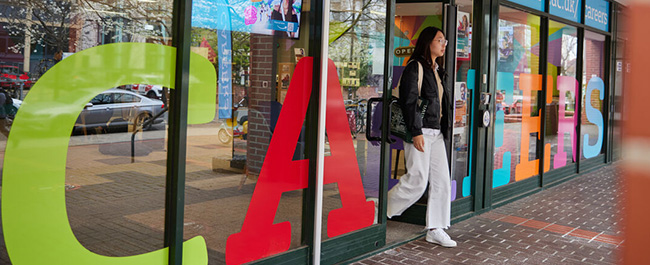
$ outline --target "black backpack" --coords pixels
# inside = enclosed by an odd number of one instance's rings
[[[13,119],[14,115],[15,115],[17,110],[13,105],[13,100],[10,94],[10,93],[5,90],[2,90],[1,93],[3,93],[5,96],[5,101],[1,103],[3,104],[2,106],[4,109],[4,111],[7,116],[8,117]]]
[[[6,90],[2,90],[2,92],[5,96],[5,102],[3,103],[6,107],[7,105],[12,106],[13,104],[13,100],[11,96]]]

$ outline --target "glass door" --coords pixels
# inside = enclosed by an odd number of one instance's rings
[[[385,227],[376,219],[379,215],[375,208],[375,202],[381,192],[382,151],[381,141],[370,141],[365,135],[376,134],[380,131],[379,123],[369,118],[382,120],[382,108],[375,104],[369,105],[369,99],[381,97],[384,93],[386,64],[385,55],[387,46],[386,42],[387,10],[390,1],[344,0],[331,0],[330,5],[330,22],[328,46],[323,48],[328,50],[329,60],[324,176],[323,204],[321,237],[322,241],[322,262],[327,263],[336,263],[375,249],[385,244]]]
[[[421,31],[427,27],[433,26],[442,29],[448,41],[442,67],[446,68],[447,80],[445,85],[452,94],[453,106],[449,113],[454,113],[453,124],[449,129],[448,133],[451,137],[445,139],[451,176],[451,183],[452,217],[461,215],[470,211],[472,202],[471,191],[472,179],[469,174],[471,113],[471,89],[473,85],[473,72],[470,65],[471,51],[472,17],[472,0],[456,1],[457,7],[440,2],[418,3],[397,3],[395,11],[395,20],[393,62],[393,77],[391,88],[396,88],[401,75],[411,55]],[[427,191],[423,196],[411,207],[399,216],[392,217],[387,223],[387,243],[407,240],[420,234],[426,219],[425,215],[427,198]],[[396,142],[390,145],[390,171],[387,188],[389,190],[399,182],[399,178],[406,173],[403,142],[399,139],[393,138]]]
[[[428,27],[444,28],[444,4],[441,2],[430,2],[426,3],[396,3],[394,26],[394,38],[393,77],[391,89],[395,89],[414,49],[421,32]],[[400,215],[392,217],[387,223],[387,243],[393,243],[408,240],[420,234],[425,223],[426,202],[427,192],[424,192],[424,195],[412,206]],[[388,181],[387,190],[391,189],[398,183],[401,176],[407,173],[405,166],[405,161],[404,144],[402,140],[396,137],[390,137],[395,141],[390,146],[390,173]]]
[[[475,82],[474,78],[475,72],[471,67],[472,53],[472,37],[474,17],[472,0],[456,0],[455,24],[447,26],[448,29],[456,27],[455,49],[448,46],[448,63],[454,62],[453,71],[447,70],[450,75],[455,72],[453,81],[454,115],[452,133],[453,137],[451,142],[448,146],[451,152],[452,202],[452,218],[466,213],[472,210],[473,196],[471,188],[473,180],[470,167],[471,153],[472,127],[477,125],[472,124],[473,105],[472,101]],[[453,12],[451,7],[446,14]]]

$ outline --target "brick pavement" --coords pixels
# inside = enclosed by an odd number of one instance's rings
[[[485,213],[452,225],[448,232],[458,243],[457,248],[445,248],[426,242],[423,237],[392,249],[387,250],[352,264],[358,265],[375,264],[614,264],[618,262],[617,254],[623,241],[618,217],[621,212],[618,201],[622,191],[619,187],[621,172],[615,165],[609,165],[595,171],[579,176],[569,181]]]

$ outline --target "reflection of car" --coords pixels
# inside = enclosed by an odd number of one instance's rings
[[[22,101],[17,99],[12,99],[12,104],[5,104],[8,102],[4,101],[6,102],[0,106],[3,110],[6,115],[3,119],[5,121],[1,123],[0,124],[0,131],[4,136],[8,136],[10,130],[14,119],[16,114],[22,103]]]
[[[134,85],[128,85],[124,86],[124,88],[130,91],[144,95],[147,97],[155,99],[161,99],[162,97],[163,90],[162,86],[156,85],[136,84],[132,84]]]
[[[11,109],[6,111],[9,113],[6,113],[12,117],[15,116],[15,115],[20,107],[22,103],[22,101],[14,98],[12,98],[13,103],[11,104],[13,105]]]
[[[148,98],[135,93],[118,89],[112,89],[103,92],[96,96],[86,105],[76,121],[73,133],[88,133],[92,132],[97,133],[132,130],[140,127],[148,120],[155,116],[164,110],[164,105],[162,101]],[[155,124],[165,121],[162,116],[154,121]],[[147,126],[144,130],[151,127]]]
[[[12,98],[12,106],[5,106],[5,111],[8,116],[12,119],[14,119],[16,114],[22,103],[22,100],[16,99],[17,98]]]
[[[522,112],[523,100],[523,96],[519,95],[514,95],[513,98],[513,103],[509,105],[505,103],[505,97],[501,96],[501,98],[497,93],[497,111],[502,110],[503,110],[505,115],[512,114],[521,114]]]

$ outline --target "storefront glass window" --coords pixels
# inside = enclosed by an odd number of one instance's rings
[[[552,98],[546,105],[546,128],[545,143],[551,145],[550,161],[545,161],[553,169],[560,168],[575,163],[576,159],[576,142],[575,132],[577,120],[576,111],[576,97],[578,90],[577,71],[577,49],[578,41],[576,28],[574,27],[553,21],[549,21],[548,59],[547,74],[553,77],[553,82],[547,84],[547,98]]]
[[[208,59],[216,70],[217,80],[211,85],[217,87],[217,107],[212,109],[214,119],[205,124],[188,126],[186,176],[185,237],[202,235],[207,242],[209,264],[241,263],[253,261],[298,248],[306,244],[303,238],[303,206],[303,198],[307,187],[308,163],[305,152],[305,120],[311,87],[312,63],[308,60],[310,2],[297,0],[269,1],[240,1],[215,6],[211,1],[198,1],[194,3],[192,23],[192,50]]]
[[[586,159],[595,157],[603,152],[604,128],[605,109],[603,105],[605,93],[605,84],[603,80],[605,72],[604,64],[607,57],[605,55],[605,36],[594,33],[589,31],[585,31],[583,60],[584,60],[583,74],[582,99],[581,134],[578,140],[581,144],[581,159]]]
[[[540,17],[528,13],[504,7],[500,7],[499,22],[496,101],[494,165],[493,180],[493,188],[532,177],[539,174],[539,162],[537,141],[539,137],[540,123],[539,107],[537,101],[538,95],[541,91],[541,77],[539,69]]]
[[[119,263],[118,257],[128,257],[140,264],[150,264],[167,256],[162,251],[154,252],[163,248],[165,194],[167,115],[167,87],[172,87],[174,49],[170,48],[172,1],[135,1],[127,3],[113,1],[10,1],[0,7],[4,22],[0,26],[0,41],[2,45],[0,53],[2,100],[6,107],[0,113],[0,142],[3,160],[2,193],[2,239],[0,243],[0,264],[94,264]]]

